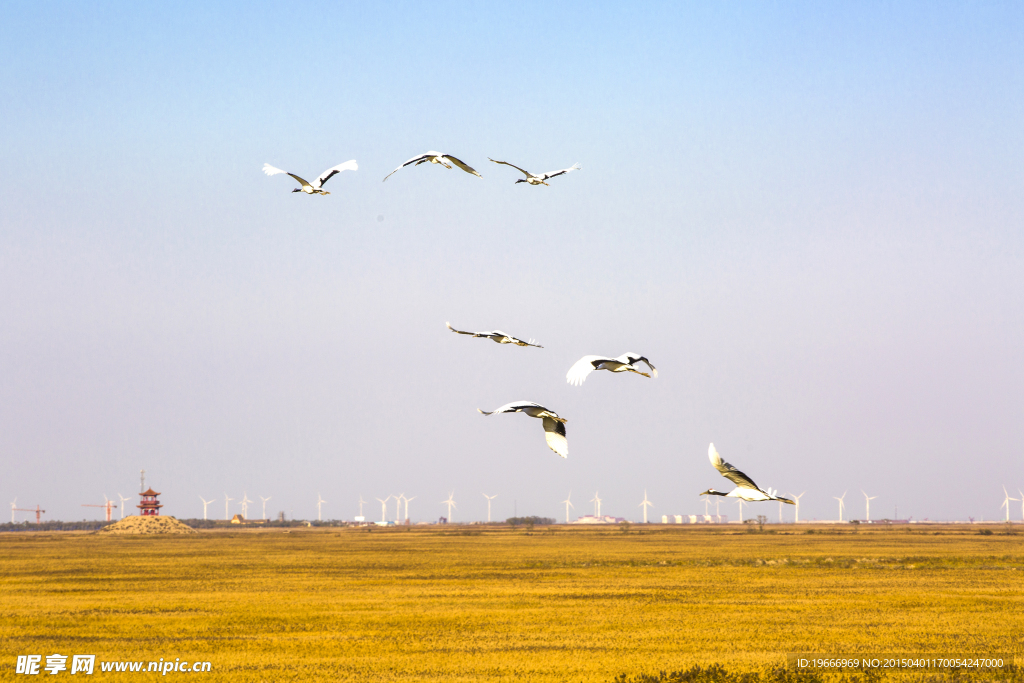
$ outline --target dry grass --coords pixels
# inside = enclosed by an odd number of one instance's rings
[[[1021,536],[981,536],[970,528],[908,533],[904,530],[833,534],[753,534],[719,528],[650,528],[625,534],[617,530],[570,527],[523,529],[430,528],[231,531],[167,537],[58,533],[0,534],[0,641],[7,672],[15,654],[97,654],[99,659],[183,659],[212,661],[214,671],[203,680],[513,681],[610,681],[620,674],[656,673],[719,663],[734,671],[755,671],[785,664],[785,652],[857,653],[1024,653],[1024,550]]]

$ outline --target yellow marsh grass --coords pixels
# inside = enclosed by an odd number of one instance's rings
[[[782,526],[777,534],[751,534],[735,528],[634,528],[627,536],[616,529],[561,527],[533,531],[472,527],[393,529],[242,530],[173,537],[114,537],[74,533],[0,534],[0,672],[7,677],[17,654],[97,654],[99,660],[211,660],[214,669],[203,680],[504,681],[609,681],[619,674],[673,670],[718,662],[736,671],[783,664],[785,651],[840,653],[1022,653],[1024,628],[1024,536],[978,535],[975,527],[809,534]]]

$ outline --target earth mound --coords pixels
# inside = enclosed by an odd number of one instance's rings
[[[129,516],[111,525],[105,527],[96,533],[107,534],[197,534],[197,531],[172,517],[164,516]]]

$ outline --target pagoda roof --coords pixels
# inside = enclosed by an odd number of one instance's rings
[[[158,492],[155,492],[152,488],[149,488],[148,490],[139,494],[141,496],[153,496],[162,495]]]

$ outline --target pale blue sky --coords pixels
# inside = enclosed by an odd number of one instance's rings
[[[497,518],[519,513],[558,516],[570,488],[580,514],[598,489],[607,513],[636,518],[645,487],[659,515],[703,512],[699,491],[728,484],[707,463],[707,442],[762,485],[805,494],[801,516],[834,519],[838,494],[859,517],[867,489],[876,515],[949,518],[998,517],[1003,487],[1024,489],[1024,41],[1024,9],[1017,3],[695,4],[462,4],[323,7],[269,4],[80,7],[38,3],[0,8],[0,319],[0,495],[68,520],[102,514],[77,505],[133,492],[143,466],[174,516],[201,515],[200,497],[274,496],[267,509],[309,518],[319,490],[327,517],[351,518],[359,496],[415,495],[413,519],[436,519],[454,489],[460,519],[482,519],[491,493]],[[628,350],[647,354],[661,371],[657,380],[597,373],[580,389],[564,383],[567,368],[584,353],[617,355]],[[539,423],[521,415],[484,418],[475,412],[518,399],[536,400],[568,418],[570,457],[564,462],[546,448]],[[330,197],[294,195],[290,178],[260,173],[264,161],[309,177],[353,157],[361,168],[330,180]],[[406,169],[380,182],[399,163],[430,148],[450,152],[479,169],[484,179],[431,166]],[[445,320],[462,329],[498,329],[538,340],[546,349],[509,348],[448,333]],[[539,188],[515,185],[516,171],[487,162],[488,155],[540,172],[581,163],[584,169]]]

